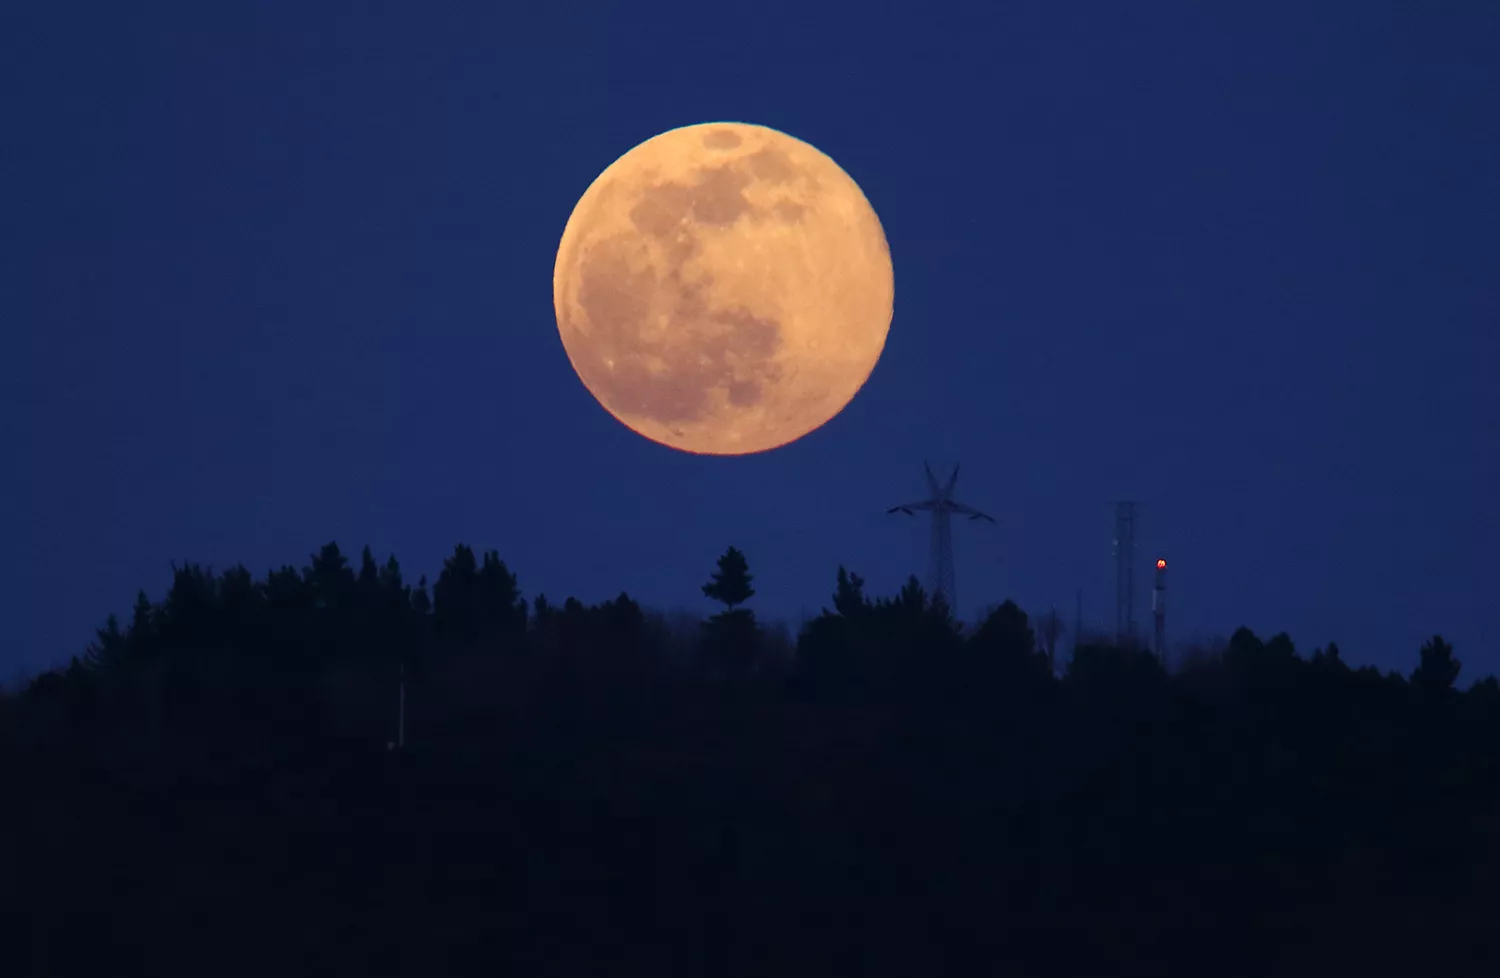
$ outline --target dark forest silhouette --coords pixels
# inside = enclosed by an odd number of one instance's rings
[[[17,926],[0,948],[5,974],[830,975],[992,973],[1094,975],[1485,974],[1500,898],[1500,686],[1490,677],[1460,693],[1454,649],[1433,636],[1407,676],[1348,666],[1333,644],[1300,657],[1284,633],[1263,641],[1245,629],[1167,670],[1149,651],[1104,641],[1084,641],[1055,676],[1056,615],[1039,628],[1011,601],[964,629],[912,579],[895,597],[871,598],[857,574],[838,568],[830,605],[789,642],[757,623],[747,557],[731,547],[701,589],[725,610],[691,626],[644,610],[626,594],[598,605],[525,599],[499,555],[458,546],[434,582],[407,583],[395,559],[350,561],[330,543],[302,570],[286,566],[257,581],[247,570],[179,566],[161,603],[141,593],[127,624],[111,617],[86,653],[0,701],[6,919]],[[398,680],[407,684],[406,747],[396,750]]]

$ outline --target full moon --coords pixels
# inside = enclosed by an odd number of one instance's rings
[[[663,445],[696,454],[737,455],[768,451],[801,438],[839,414],[866,382],[883,350],[893,314],[893,271],[886,238],[875,212],[854,180],[822,151],[777,130],[751,124],[709,123],[674,129],[639,144],[606,168],[580,198],[564,229],[554,268],[554,307],[564,349],[583,384],[609,413],[636,433]]]

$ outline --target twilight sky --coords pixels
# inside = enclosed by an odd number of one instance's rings
[[[1071,620],[1078,588],[1090,623],[1113,623],[1112,499],[1141,499],[1137,619],[1148,619],[1150,560],[1172,561],[1170,636],[1287,629],[1304,653],[1334,638],[1350,660],[1410,670],[1423,637],[1441,631],[1466,663],[1462,684],[1500,668],[1500,67],[1500,6],[1479,2],[1072,3],[713,3],[45,2],[0,12],[0,459],[0,588],[7,618],[0,681],[80,652],[108,612],[126,612],[139,586],[160,599],[174,560],[298,566],[325,541],[397,553],[410,577],[435,572],[456,541],[499,550],[528,594],[603,600],[623,589],[649,606],[709,609],[698,588],[728,543],[748,553],[762,616],[793,619],[826,603],[841,561],[885,594],[927,565],[927,525],[883,510],[923,494],[922,461],[964,464],[957,496],[1000,522],[954,526],[961,613],[1010,596],[1034,613],[1054,604]],[[883,222],[896,268],[896,315],[884,356],[864,390],[836,420],[793,446],[746,458],[691,457],[647,442],[608,417],[571,372],[550,307],[554,251],[571,208],[597,173],[636,143],[670,127],[736,119],[783,129],[833,156],[861,185]]]

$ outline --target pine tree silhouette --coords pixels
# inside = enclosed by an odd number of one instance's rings
[[[704,595],[723,604],[726,610],[711,617],[705,624],[705,638],[715,658],[730,678],[742,677],[753,671],[758,652],[758,632],[753,611],[738,607],[755,595],[746,556],[732,545],[717,561],[717,569],[702,589]]]
[[[1435,635],[1420,648],[1420,663],[1411,675],[1410,680],[1413,686],[1429,692],[1442,692],[1452,689],[1460,673],[1462,664],[1454,655],[1453,647],[1439,635]]]
[[[114,672],[123,665],[127,655],[127,636],[121,629],[116,615],[110,614],[104,627],[96,632],[96,641],[89,646],[82,661],[88,668],[98,673],[107,674]]]
[[[725,604],[727,610],[732,610],[750,599],[755,593],[751,586],[753,578],[748,569],[748,563],[744,554],[731,545],[717,561],[717,568],[710,581],[702,586],[702,591],[707,597]]]

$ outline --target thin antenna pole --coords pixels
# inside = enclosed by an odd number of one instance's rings
[[[1153,651],[1165,668],[1166,662],[1165,622],[1166,606],[1165,598],[1167,562],[1159,557],[1156,562],[1155,581],[1153,592],[1153,616],[1154,622]]]
[[[405,738],[405,705],[406,695],[404,673],[404,659],[400,665],[399,683],[397,749],[404,748]]]
[[[1046,655],[1050,673],[1056,675],[1056,661],[1055,657],[1057,640],[1060,623],[1055,604],[1049,608],[1046,628],[1047,636]]]
[[[1114,549],[1116,564],[1116,595],[1117,611],[1116,634],[1117,642],[1123,644],[1134,641],[1135,636],[1133,572],[1135,553],[1136,503],[1129,501],[1116,502]]]
[[[1072,651],[1075,655],[1081,641],[1083,608],[1083,591],[1080,587],[1076,593],[1075,625],[1073,633]]]

